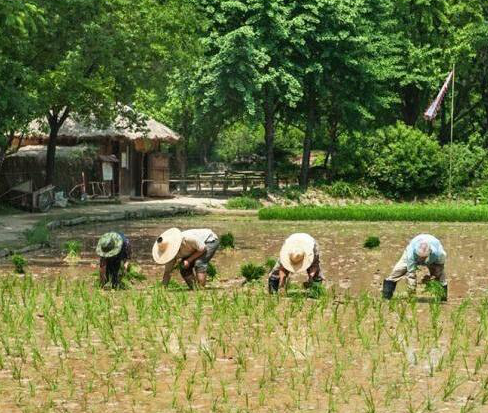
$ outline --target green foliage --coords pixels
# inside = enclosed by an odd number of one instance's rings
[[[70,257],[79,257],[80,253],[81,253],[82,245],[80,241],[74,240],[69,240],[71,241],[66,241],[64,245],[64,250],[66,254]]]
[[[309,287],[307,293],[308,293],[308,297],[314,299],[318,299],[326,295],[326,289],[322,282],[312,282]]]
[[[245,278],[245,282],[251,282],[259,280],[264,276],[266,272],[266,268],[265,267],[261,265],[257,265],[253,263],[248,263],[241,266],[240,271],[242,277]]]
[[[235,247],[235,242],[234,235],[230,232],[223,234],[220,237],[220,247],[223,249],[234,249]]]
[[[454,206],[449,204],[427,205],[397,204],[399,205],[373,205],[369,206],[361,205],[351,205],[343,207],[331,207],[327,206],[321,207],[272,207],[259,210],[259,218],[263,220],[326,220],[349,221],[411,221],[434,222],[488,222],[488,207],[484,206],[476,206],[464,205]]]
[[[241,197],[236,197],[229,199],[225,205],[227,209],[240,209],[245,210],[258,209],[262,207],[262,203],[257,200],[256,199],[245,196],[239,196]]]
[[[378,130],[370,139],[371,150],[372,154],[367,172],[369,179],[386,195],[397,198],[421,194],[436,193],[443,189],[443,159],[439,144],[432,138],[418,130],[407,126],[399,122],[396,126],[391,126]]]
[[[23,255],[19,254],[15,254],[11,256],[11,261],[14,266],[14,269],[16,273],[20,274],[24,274],[25,272],[25,266],[27,265],[27,261]]]
[[[50,232],[45,221],[40,221],[35,224],[32,228],[24,231],[24,235],[28,244],[31,245],[41,244],[42,245],[49,245],[51,233]]]
[[[354,183],[347,182],[339,180],[329,185],[325,185],[319,186],[323,191],[336,198],[360,198],[364,199],[368,198],[379,197],[380,195],[378,191],[364,184]]]
[[[380,241],[379,237],[375,236],[369,236],[365,241],[363,245],[365,248],[372,249],[376,248],[380,246]]]

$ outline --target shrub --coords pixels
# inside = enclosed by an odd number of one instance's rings
[[[262,199],[267,197],[267,190],[264,188],[252,188],[247,193],[249,197],[256,199]]]
[[[74,240],[69,241],[65,242],[64,246],[64,250],[68,257],[79,257],[81,250],[82,246],[81,242]]]
[[[235,240],[233,234],[230,232],[227,233],[220,236],[220,247],[223,249],[234,249],[235,247]]]
[[[289,200],[296,201],[300,201],[300,198],[303,193],[303,191],[297,186],[290,186],[288,187],[283,189],[282,192],[283,197]]]
[[[249,263],[242,265],[240,270],[241,274],[241,276],[245,278],[245,282],[249,282],[256,281],[260,279],[265,275],[266,271],[265,267],[260,265],[256,265],[252,263]]]
[[[226,208],[229,209],[238,209],[245,210],[258,209],[262,207],[262,203],[257,200],[246,196],[240,196],[242,197],[237,197],[229,199],[226,204]]]
[[[50,237],[50,231],[47,227],[46,221],[42,221],[35,224],[33,228],[24,231],[24,235],[28,244],[31,245],[40,244],[45,245],[49,245]]]
[[[375,189],[367,186],[363,184],[352,183],[343,181],[337,181],[329,185],[325,185],[321,186],[321,189],[333,197],[338,198],[351,198],[356,197],[360,198],[379,197],[380,193]]]
[[[375,236],[370,236],[365,240],[364,245],[364,247],[370,249],[376,248],[380,246],[380,241],[379,237]]]
[[[27,260],[20,254],[14,254],[11,258],[12,263],[14,266],[14,271],[19,274],[24,274],[25,272],[25,267],[27,263]]]
[[[372,154],[367,171],[367,175],[371,181],[375,185],[386,195],[394,198],[407,197],[419,194],[426,194],[438,192],[443,189],[444,164],[441,149],[437,141],[419,130],[407,126],[400,122],[394,126],[390,126],[379,130],[369,139]]]

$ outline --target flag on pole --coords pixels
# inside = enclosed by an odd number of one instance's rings
[[[426,120],[431,121],[437,116],[438,111],[447,92],[450,84],[453,78],[454,72],[455,71],[451,71],[448,76],[444,84],[438,94],[436,98],[431,104],[425,112],[424,117]]]

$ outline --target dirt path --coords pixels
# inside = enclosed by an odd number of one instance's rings
[[[120,204],[92,204],[64,209],[57,208],[45,213],[41,213],[31,214],[25,213],[10,215],[5,215],[0,217],[0,249],[5,248],[15,248],[21,246],[25,243],[25,238],[23,234],[26,230],[32,228],[36,223],[44,220],[49,221],[75,218],[81,216],[109,215],[119,213],[134,212],[140,210],[156,211],[173,207],[188,207],[209,212],[216,212],[220,214],[230,213],[239,215],[248,214],[254,214],[254,212],[244,211],[237,211],[235,212],[224,209],[227,199],[183,197],[176,197],[171,199],[140,201],[125,200]]]

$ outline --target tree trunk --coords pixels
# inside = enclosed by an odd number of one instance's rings
[[[176,147],[176,158],[178,163],[180,176],[181,179],[186,179],[187,173],[187,161],[186,138],[182,138],[186,140],[178,143]],[[183,181],[180,185],[180,193],[187,193],[187,183]]]
[[[306,190],[308,186],[311,150],[313,141],[313,137],[315,132],[316,116],[315,103],[311,98],[311,102],[309,104],[309,109],[307,119],[306,129],[304,141],[303,146],[303,150],[301,167],[300,176],[300,187],[304,190]]]
[[[336,144],[338,132],[338,125],[337,121],[329,121],[330,125],[328,129],[329,139],[329,144],[327,148],[327,155],[324,161],[324,165],[326,177],[329,181],[333,181],[335,174],[333,163],[334,154],[336,151]],[[330,169],[328,165],[330,161]]]
[[[274,154],[274,145],[275,129],[274,118],[275,116],[274,109],[267,99],[264,104],[264,125],[265,133],[266,151],[267,164],[266,177],[266,185],[267,189],[272,189],[275,187]]]
[[[15,133],[14,131],[11,131],[6,138],[6,143],[4,147],[0,146],[0,172],[2,171],[2,167],[8,151],[9,149],[12,145],[14,139]]]
[[[402,89],[402,98],[403,104],[402,111],[405,124],[414,127],[420,114],[420,106],[421,94],[419,89],[414,85],[408,85]]]
[[[46,162],[46,169],[45,186],[53,184],[55,168],[55,158],[57,142],[58,133],[61,127],[68,117],[70,112],[68,107],[66,107],[61,117],[57,111],[50,112],[47,116],[50,129],[49,138],[47,149]]]

